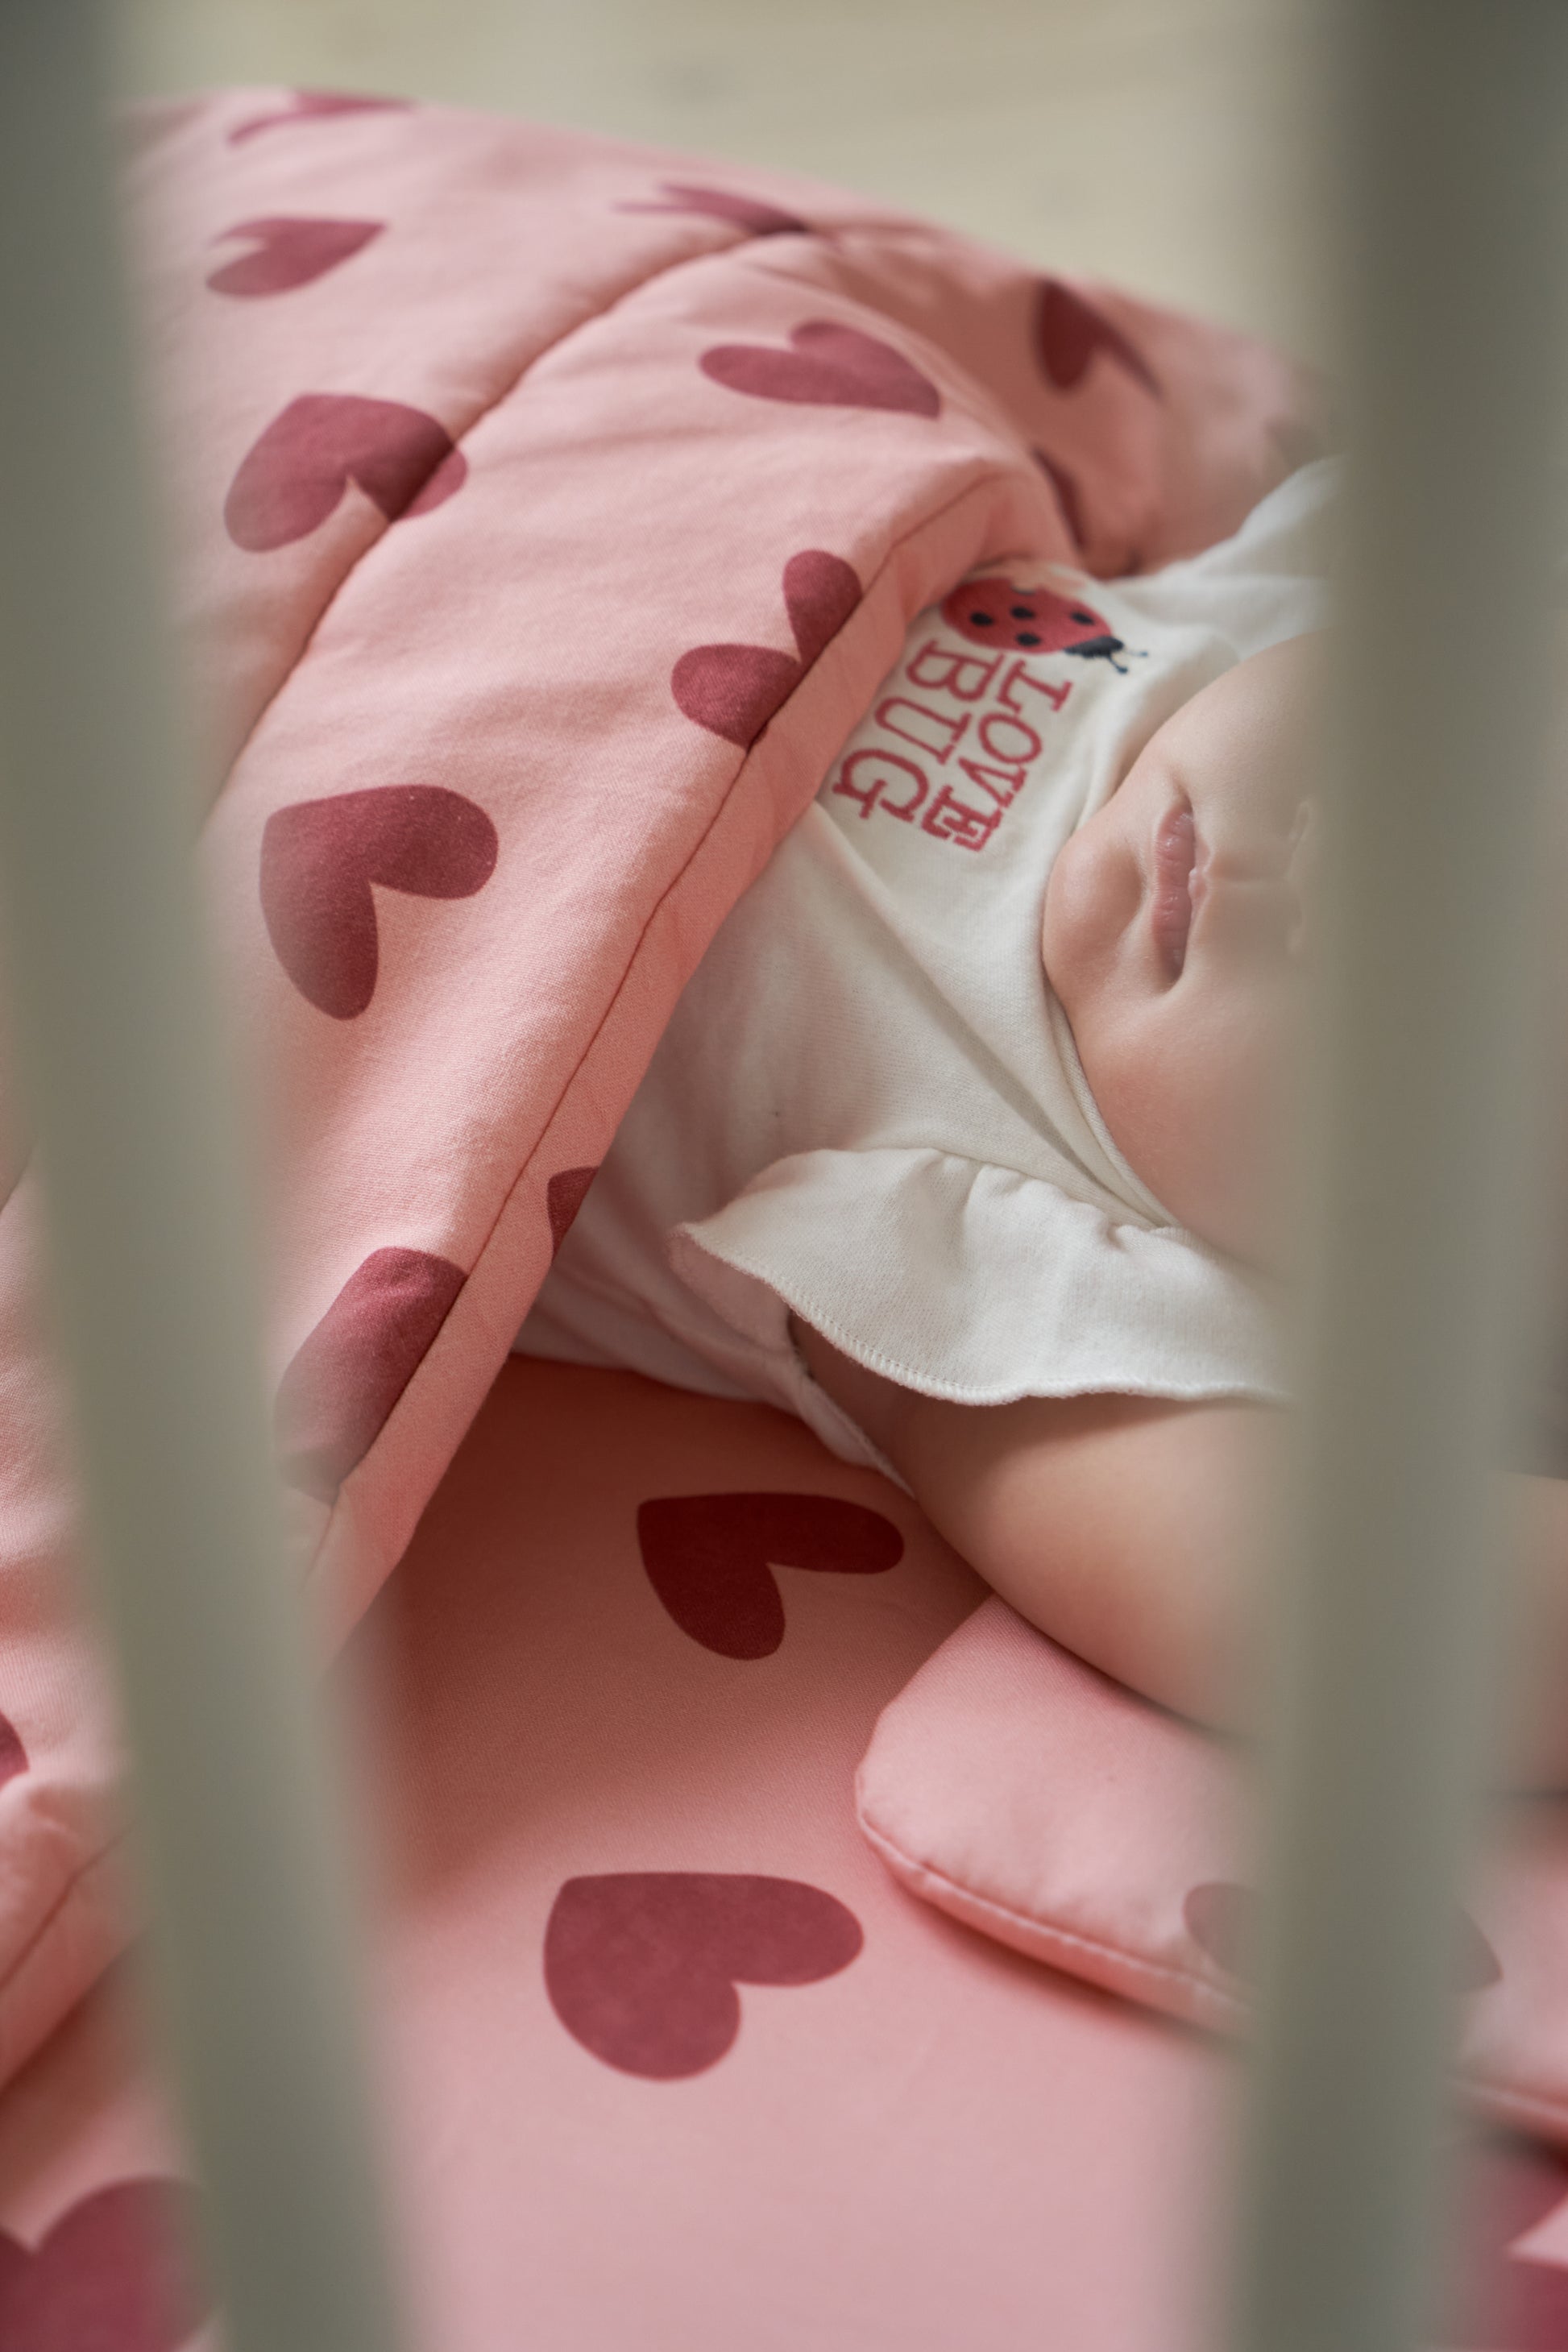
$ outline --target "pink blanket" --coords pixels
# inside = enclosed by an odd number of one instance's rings
[[[1155,562],[1226,531],[1299,452],[1305,397],[1283,362],[1236,338],[1032,272],[992,251],[829,189],[402,102],[260,91],[226,95],[147,115],[132,170],[148,331],[178,500],[181,621],[209,726],[216,790],[201,851],[243,1039],[267,1108],[274,1278],[268,1343],[300,1561],[345,1627],[384,1579],[485,1393],[687,977],[723,914],[807,802],[920,611],[973,566],[1009,555],[1076,558],[1106,573]],[[18,2065],[122,1939],[128,1910],[115,1871],[113,1711],[74,1601],[58,1402],[37,1330],[29,1186],[0,1212],[0,2077]]]

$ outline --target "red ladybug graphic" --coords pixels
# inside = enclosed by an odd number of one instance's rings
[[[1026,652],[1063,652],[1083,658],[1104,658],[1121,671],[1126,665],[1117,657],[1128,650],[1101,614],[1087,604],[1042,588],[1021,588],[1005,578],[986,578],[960,584],[945,600],[941,610],[945,620],[972,642]]]

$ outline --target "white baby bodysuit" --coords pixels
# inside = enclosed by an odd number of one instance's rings
[[[900,659],[807,811],[723,924],[689,984],[516,1345],[521,1352],[633,1369],[710,1394],[763,1398],[798,1412],[847,1459],[879,1460],[866,1439],[810,1378],[787,1332],[792,1309],[848,1356],[915,1391],[974,1404],[1101,1390],[1188,1398],[1281,1395],[1268,1304],[1234,1266],[1173,1224],[1116,1150],[1098,1114],[1039,959],[1047,876],[1065,839],[1107,799],[1142,746],[1173,711],[1239,658],[1324,623],[1337,469],[1325,462],[1302,469],[1263,501],[1232,540],[1152,575],[1106,584],[1058,567],[1016,565],[976,577],[914,623]]]

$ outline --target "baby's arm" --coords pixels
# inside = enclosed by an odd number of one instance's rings
[[[1283,1462],[1284,1416],[1268,1407],[1217,1402],[1186,1404],[1106,1393],[973,1408],[926,1398],[863,1370],[798,1322],[795,1337],[814,1375],[897,1466],[934,1525],[1007,1601],[1054,1639],[1133,1688],[1186,1716],[1227,1728],[1247,1727],[1254,1718],[1260,1618],[1256,1572],[1268,1555],[1274,1486]],[[1537,1682],[1515,1713],[1514,1773],[1531,1784],[1568,1784],[1568,1482],[1517,1475],[1507,1482],[1522,1521],[1531,1639],[1522,1646]]]
[[[952,1404],[903,1389],[854,1363],[799,1322],[795,1335],[813,1375],[894,1464],[937,1528],[1019,1612],[1095,1665],[1173,1708],[1210,1723],[1236,1723],[1249,1644],[1245,1563],[1266,1536],[1268,1483],[1280,1437],[1276,1412],[1251,1404],[1180,1404],[1113,1393],[978,1407]]]

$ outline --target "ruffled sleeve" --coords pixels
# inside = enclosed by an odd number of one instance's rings
[[[1284,1397],[1273,1301],[1233,1265],[1178,1228],[1116,1218],[1041,1179],[931,1149],[809,1151],[774,1161],[719,1212],[675,1229],[669,1249],[677,1275],[739,1336],[773,1357],[776,1381],[791,1310],[853,1360],[908,1388],[951,1401],[983,1406],[1024,1397],[1115,1391],[1182,1400]],[[815,1422],[819,1418],[797,1394],[790,1399]]]

